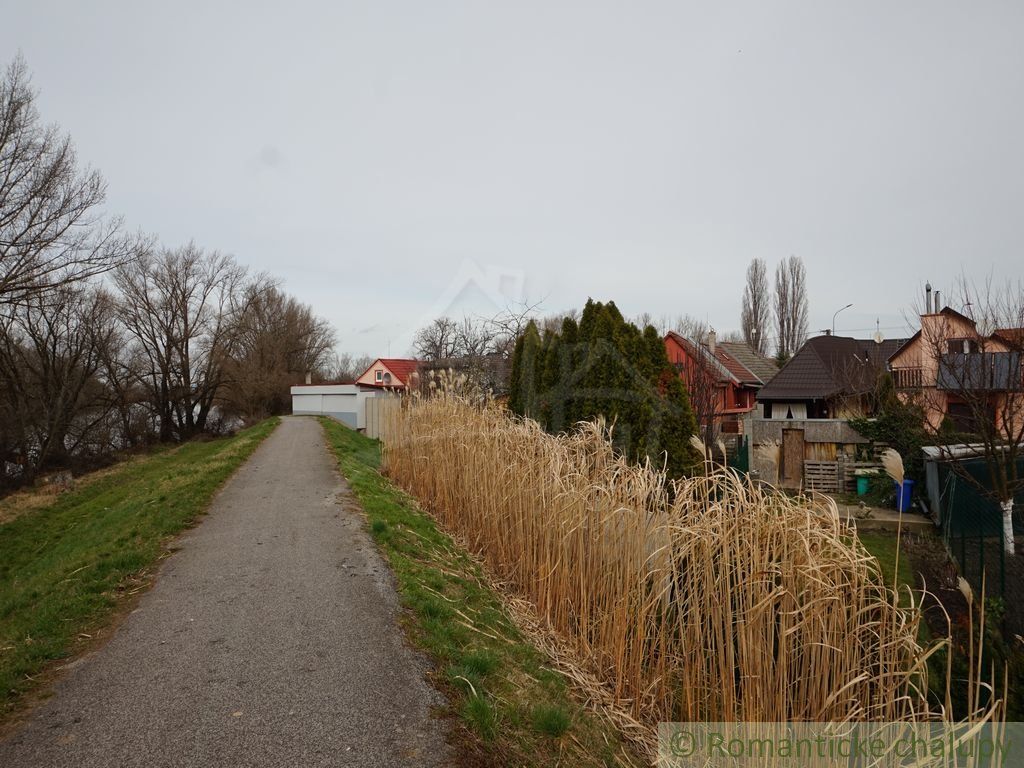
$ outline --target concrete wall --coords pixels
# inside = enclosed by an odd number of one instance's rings
[[[292,414],[297,415],[323,415],[332,417],[355,429],[362,430],[366,429],[366,400],[387,395],[380,390],[365,390],[354,384],[335,384],[333,385],[305,385],[292,387]]]
[[[868,440],[850,426],[845,420],[831,419],[751,419],[752,432],[751,437],[753,445],[768,443],[777,440],[781,442],[783,429],[804,429],[804,441],[812,443],[867,444]]]

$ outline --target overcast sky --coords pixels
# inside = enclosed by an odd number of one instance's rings
[[[276,2],[3,2],[0,54],[6,63],[21,49],[33,74],[44,118],[71,132],[82,158],[101,170],[108,181],[108,209],[170,246],[194,240],[282,278],[288,290],[335,324],[342,352],[405,354],[412,329],[436,313],[488,312],[507,300],[541,301],[548,312],[582,306],[587,297],[615,300],[626,315],[691,313],[724,331],[737,327],[745,266],[756,255],[770,264],[795,253],[808,265],[812,329],[824,328],[845,303],[836,331],[869,337],[878,318],[886,336],[902,335],[905,314],[927,279],[945,289],[962,270],[1018,279],[1024,271],[1024,3],[1016,2],[557,2]]]

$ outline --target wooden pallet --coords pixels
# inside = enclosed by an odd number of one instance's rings
[[[804,483],[805,489],[829,493],[836,493],[842,490],[843,477],[841,467],[841,462],[835,461],[808,461],[804,461]]]

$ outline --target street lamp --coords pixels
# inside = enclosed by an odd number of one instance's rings
[[[834,313],[833,318],[831,330],[832,335],[836,334],[835,333],[835,324],[837,315],[843,311],[853,306],[854,304],[850,303],[841,308]]]

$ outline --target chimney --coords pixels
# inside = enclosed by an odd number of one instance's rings
[[[926,282],[925,290],[926,292],[926,300],[925,313],[930,314],[934,312],[933,306],[932,295],[932,287],[930,282]]]
[[[312,375],[311,371],[307,371],[305,375],[305,384],[309,386],[312,382]]]
[[[937,290],[935,290],[934,295],[934,302],[933,304],[934,312],[937,313],[941,311],[940,298],[940,292]]]
[[[714,355],[716,350],[716,346],[717,336],[715,331],[713,328],[708,331],[708,348],[711,354]]]

